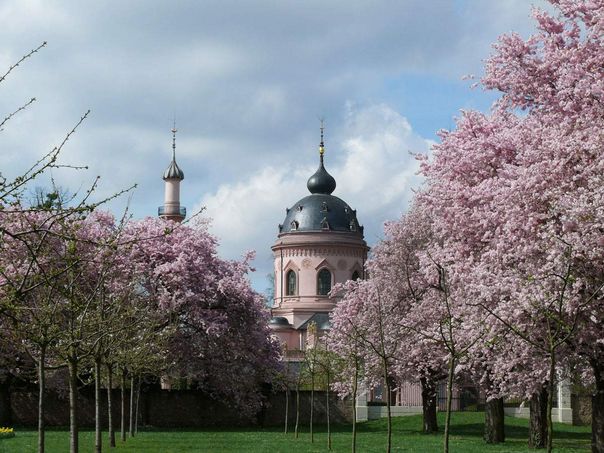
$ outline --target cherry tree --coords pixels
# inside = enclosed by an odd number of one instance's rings
[[[381,287],[376,279],[365,280],[349,281],[334,287],[332,293],[342,297],[331,314],[334,346],[334,352],[347,351],[351,338],[360,345],[364,370],[364,383],[369,388],[375,388],[381,385],[385,386],[385,393],[387,413],[387,442],[386,451],[390,453],[392,442],[391,397],[391,384],[395,378],[394,369],[399,356],[402,339],[399,326],[391,320],[395,317],[393,299],[386,297],[382,294]],[[356,393],[356,381],[353,388]]]
[[[140,241],[133,249],[129,259],[141,268],[141,286],[145,294],[165,314],[175,329],[167,347],[168,366],[166,372],[177,377],[187,377],[215,397],[220,396],[238,407],[242,415],[249,416],[259,409],[262,402],[260,384],[271,381],[278,366],[279,346],[271,337],[268,328],[269,315],[261,296],[252,289],[247,278],[253,254],[249,254],[241,261],[225,261],[216,256],[216,241],[208,232],[205,224],[200,222],[193,226],[181,225],[159,219],[146,218],[129,226],[129,234],[152,239]]]
[[[436,346],[433,340],[426,337],[415,320],[410,319],[416,312],[414,307],[418,306],[427,292],[431,290],[427,274],[421,270],[421,259],[432,239],[430,214],[417,203],[397,221],[385,223],[385,238],[375,246],[371,258],[366,264],[371,277],[382,282],[383,291],[393,299],[396,307],[391,320],[400,327],[399,336],[405,338],[400,342],[401,348],[396,373],[400,380],[411,382],[419,382],[422,388],[423,430],[427,433],[436,433],[438,429],[436,416],[437,412],[437,383],[447,376],[446,351]],[[416,347],[410,348],[411,343]]]
[[[350,397],[352,408],[352,452],[356,453],[357,433],[357,411],[356,407],[359,387],[364,373],[363,367],[364,345],[355,324],[357,308],[355,304],[339,302],[331,317],[331,328],[326,339],[328,348],[338,356],[340,364],[333,378],[332,388],[336,391],[340,398]]]
[[[481,82],[485,88],[500,90],[501,96],[489,115],[465,111],[454,132],[442,134],[442,143],[436,146],[434,159],[423,167],[432,195],[431,202],[441,219],[437,226],[448,239],[447,247],[457,252],[467,269],[468,285],[477,297],[479,307],[522,340],[526,349],[547,360],[548,410],[548,450],[552,448],[551,415],[552,392],[558,363],[574,356],[591,365],[596,387],[592,425],[593,451],[604,451],[604,415],[601,410],[604,385],[602,378],[602,325],[597,321],[602,315],[602,160],[602,89],[604,85],[602,35],[604,6],[598,2],[553,0],[555,16],[536,9],[537,33],[526,40],[515,34],[502,36],[495,46],[495,52],[486,65],[486,73]],[[526,387],[533,385],[527,373]]]

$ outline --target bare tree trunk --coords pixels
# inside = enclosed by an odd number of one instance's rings
[[[40,356],[38,360],[39,395],[38,398],[38,453],[44,453],[45,449],[45,394],[44,396],[45,388],[45,367],[46,345],[42,345],[40,348]]]
[[[299,377],[296,384],[296,411],[295,432],[295,437],[298,438],[299,436],[299,429],[300,407],[300,386]]]
[[[135,379],[134,374],[131,375],[130,384],[131,386],[130,391],[129,422],[129,431],[130,437],[134,437],[135,432],[134,429],[134,414],[135,400],[134,402],[135,396]]]
[[[504,412],[504,405],[503,398],[497,398],[486,402],[485,413],[485,431],[484,438],[486,443],[491,444],[497,444],[505,441]]]
[[[125,424],[126,426],[125,420],[126,416],[125,409],[125,402],[126,398],[125,394],[126,380],[126,370],[122,369],[120,388],[121,386],[121,406],[120,435],[121,441],[124,442],[126,441],[126,433]]]
[[[137,393],[136,398],[135,419],[135,428],[134,432],[138,435],[139,414],[139,405],[141,390],[141,384],[142,378],[141,380],[141,375],[139,375],[138,380]]]
[[[284,433],[287,434],[288,432],[288,428],[289,408],[289,388],[290,387],[286,386],[285,395],[285,422]]]
[[[546,422],[547,414],[547,384],[544,384],[539,392],[534,393],[531,397],[530,404],[529,441],[528,439],[529,448],[540,449],[545,448],[545,446],[547,435],[547,426]]]
[[[386,399],[387,415],[387,453],[391,453],[392,435],[392,426],[391,403],[391,393],[390,380],[388,374],[388,367],[387,360],[383,357],[383,371],[384,375]]]
[[[438,433],[437,410],[437,390],[436,383],[431,378],[425,377],[420,378],[421,387],[422,401],[423,425],[423,433]]]
[[[77,404],[77,391],[78,393],[77,385],[77,361],[73,354],[68,362],[69,374],[69,389],[70,423],[70,453],[78,453],[79,449],[78,409]]]
[[[101,359],[100,355],[96,355],[94,362],[94,367],[95,397],[95,453],[102,453],[102,443],[101,420],[101,410],[100,406],[101,398]]]
[[[314,370],[312,370],[311,373],[311,388],[310,409],[310,431],[311,443],[315,442],[314,441],[313,423],[314,407]]]
[[[356,439],[357,433],[356,429],[357,417],[357,407],[356,409],[358,386],[358,364],[355,363],[355,370],[353,382],[352,397],[352,415],[353,413],[352,422],[352,453],[356,453]]]
[[[594,372],[595,382],[595,393],[592,398],[592,453],[604,453],[604,367],[592,360],[592,367]]]
[[[108,363],[107,366],[108,379],[107,394],[108,420],[108,431],[109,443],[112,448],[116,446],[115,433],[113,424],[112,407],[112,399],[113,377],[113,366]]]
[[[329,368],[326,371],[326,414],[327,428],[328,450],[332,450],[332,442],[330,424],[330,394],[329,390],[330,382]]]
[[[552,417],[553,395],[555,379],[555,366],[556,362],[555,351],[550,352],[550,363],[549,378],[548,387],[547,410],[547,452],[550,453],[552,452],[553,444],[553,424]]]
[[[444,453],[449,453],[450,422],[451,418],[452,396],[452,392],[455,364],[455,357],[452,353],[449,362],[448,378],[447,383],[447,391],[446,414],[445,422],[444,443]]]

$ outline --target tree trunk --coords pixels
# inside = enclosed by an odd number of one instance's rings
[[[329,370],[327,370],[326,375],[326,414],[327,430],[328,450],[332,450],[332,443],[330,421],[330,391],[329,393],[330,379]]]
[[[530,403],[529,441],[528,442],[530,448],[541,449],[545,447],[547,435],[547,427],[546,423],[547,413],[547,385],[543,385],[542,389],[531,396]]]
[[[135,419],[135,427],[134,431],[137,435],[138,434],[139,414],[139,405],[141,390],[141,382],[142,380],[140,375],[139,374],[138,381],[137,391],[136,398]]]
[[[295,432],[295,437],[298,438],[299,436],[299,429],[300,407],[300,386],[299,379],[298,377],[298,381],[296,384],[296,411]]]
[[[107,364],[108,379],[107,394],[108,420],[108,434],[110,447],[116,447],[115,436],[115,432],[113,424],[112,407],[112,398],[113,376],[113,367],[111,364]]]
[[[77,377],[77,360],[72,356],[68,362],[69,372],[69,400],[70,422],[70,453],[78,453],[79,449],[78,410],[77,403],[77,394],[78,390]]]
[[[556,359],[554,350],[550,354],[550,361],[549,380],[548,384],[547,407],[547,453],[551,453],[553,446],[553,423],[552,418],[553,396],[555,376],[555,361]]]
[[[452,394],[453,381],[455,366],[455,357],[452,353],[449,361],[449,365],[447,385],[447,389],[446,414],[445,418],[444,439],[444,453],[449,453],[450,422],[451,418]]]
[[[436,383],[431,378],[423,377],[420,380],[421,385],[422,399],[423,427],[423,432],[429,434],[438,432],[437,411],[437,390]]]
[[[126,416],[125,409],[125,402],[126,398],[125,394],[126,380],[126,371],[124,368],[122,371],[120,387],[121,387],[121,409],[120,432],[120,437],[122,442],[126,442],[126,432],[125,427],[126,425],[125,420]]]
[[[129,431],[130,437],[134,437],[134,414],[135,400],[134,402],[135,396],[135,378],[133,373],[131,376],[130,383],[131,387],[130,391],[129,422]]]
[[[594,372],[595,382],[595,393],[592,398],[592,453],[604,453],[604,366],[596,363],[592,362],[592,367]]]
[[[39,381],[38,412],[38,453],[44,453],[45,449],[45,394],[45,366],[46,346],[40,346],[40,356],[38,360],[38,377]]]
[[[353,413],[352,420],[352,453],[356,453],[356,439],[357,431],[356,433],[357,413],[357,407],[356,407],[358,387],[358,364],[355,363],[355,370],[353,382],[352,397],[352,415]]]
[[[310,408],[310,433],[311,443],[315,442],[314,441],[313,423],[314,407],[314,371],[315,370],[311,371],[311,387]]]
[[[95,357],[94,366],[95,398],[95,453],[102,453],[102,442],[101,419],[101,409],[100,405],[101,401],[101,356]]]
[[[286,387],[285,394],[285,422],[284,433],[287,434],[288,432],[288,428],[289,408],[289,387]]]
[[[504,412],[504,405],[503,398],[497,398],[486,402],[485,413],[485,429],[484,438],[486,443],[491,444],[497,444],[505,441]]]
[[[388,374],[388,365],[386,360],[384,357],[383,362],[383,368],[385,387],[387,414],[387,453],[391,453],[392,427],[391,404],[391,393],[390,382]]]

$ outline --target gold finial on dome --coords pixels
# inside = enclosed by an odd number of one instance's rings
[[[319,152],[322,159],[325,151],[324,146],[324,119],[321,118],[320,120],[321,124],[320,129],[321,139],[319,147]]]

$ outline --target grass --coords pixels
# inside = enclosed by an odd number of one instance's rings
[[[307,426],[296,440],[292,433],[284,434],[280,428],[255,429],[147,430],[123,443],[118,438],[116,452],[174,453],[203,452],[215,453],[224,452],[267,452],[276,453],[327,452],[325,426],[315,427],[315,443],[310,442]],[[526,420],[506,418],[506,443],[499,445],[486,445],[482,439],[484,413],[453,413],[450,452],[476,453],[531,452],[527,447],[528,426]],[[442,452],[442,435],[426,435],[421,433],[421,416],[393,418],[393,452]],[[556,452],[590,452],[590,428],[555,424],[554,447]],[[386,435],[386,419],[359,424],[357,446],[358,453],[381,452],[385,451]],[[36,431],[29,429],[15,429],[15,438],[0,440],[0,453],[20,453],[35,452],[37,443]],[[51,453],[68,451],[68,430],[55,429],[47,432],[46,452]],[[333,428],[333,451],[338,452],[350,451],[351,438],[349,425]],[[80,451],[85,452],[93,451],[94,431],[82,431],[80,435]],[[103,451],[110,451],[105,433]],[[444,422],[444,414],[439,414],[441,427]]]

